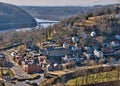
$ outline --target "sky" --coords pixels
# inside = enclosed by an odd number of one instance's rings
[[[100,5],[113,4],[120,3],[120,0],[0,0],[2,2],[8,3],[16,5],[20,5],[35,6],[87,6]]]

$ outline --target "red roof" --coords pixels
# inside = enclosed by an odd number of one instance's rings
[[[102,52],[107,53],[114,53],[115,51],[113,49],[107,48],[102,50],[104,51]]]

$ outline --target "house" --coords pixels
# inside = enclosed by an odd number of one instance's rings
[[[69,56],[68,55],[64,55],[66,56],[62,57],[63,62],[66,62],[64,63],[68,62],[69,58]]]
[[[120,40],[120,35],[117,34],[115,37],[117,40]]]
[[[116,53],[114,49],[106,48],[105,47],[102,51],[104,55],[116,55]]]
[[[61,63],[67,63],[73,61],[76,63],[80,61],[80,57],[79,56],[71,55],[64,55],[66,56],[62,57],[63,62]]]
[[[77,48],[75,47],[77,46],[71,46],[71,51],[75,52]]]
[[[42,63],[47,63],[46,59],[48,58],[45,56],[38,56],[39,64]]]
[[[11,56],[15,57],[13,56],[16,56],[16,52],[13,52],[12,51]]]
[[[7,63],[6,59],[4,54],[0,54],[0,66],[5,67],[6,67]]]
[[[69,48],[69,44],[65,42],[63,44],[63,48]]]
[[[115,41],[112,41],[110,44],[113,48],[120,47],[120,46],[119,42]]]
[[[47,59],[47,57],[45,56],[39,56],[38,58],[40,66],[41,64],[41,69],[44,70],[46,70],[47,64],[48,64]]]
[[[22,62],[24,58],[21,56],[17,55],[14,57],[14,61],[20,65],[22,65]]]
[[[92,55],[90,53],[84,52],[83,53],[83,58],[85,59],[87,59],[85,58],[90,59]]]
[[[103,58],[103,52],[101,51],[99,51],[95,49],[94,51],[94,55],[98,58]]]
[[[108,48],[110,45],[108,43],[104,43],[102,44],[103,48]]]
[[[92,54],[92,48],[89,46],[85,46],[84,48],[88,54],[89,53]]]
[[[73,36],[72,39],[73,44],[74,43],[79,42],[79,37],[77,36]]]
[[[54,63],[53,65],[48,65],[47,69],[48,67],[48,71],[53,71],[62,70],[63,69],[61,64]]]
[[[81,49],[81,44],[79,43],[75,43],[75,45],[76,49],[82,50]]]
[[[54,69],[55,68],[51,65],[47,65],[47,70],[45,71],[53,71]]]
[[[91,37],[95,37],[96,36],[96,32],[92,31],[90,34]]]

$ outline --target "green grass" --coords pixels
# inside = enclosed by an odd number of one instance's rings
[[[120,78],[120,72],[113,70],[115,71],[105,72],[104,72],[96,74],[91,74],[84,76],[79,77],[74,79],[69,80],[67,83],[67,85],[71,85],[69,86],[73,85],[71,86],[79,85],[83,85],[95,83],[106,82],[119,80]]]

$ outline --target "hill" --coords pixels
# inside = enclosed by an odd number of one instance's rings
[[[48,7],[34,6],[21,6],[21,8],[22,8],[32,15],[33,16],[39,18],[45,19],[56,20],[64,20],[62,19],[77,15],[82,14],[86,14],[88,12],[92,12],[98,10],[96,9],[104,8],[108,7],[106,8],[112,8],[116,5],[97,5],[95,6],[82,7],[80,6],[68,6],[54,7],[55,6],[51,7],[53,6]]]
[[[14,5],[3,3],[0,2],[0,30],[5,30],[19,28],[33,27],[36,26],[36,22],[32,16],[28,13],[22,9]]]
[[[47,28],[47,30],[43,31],[44,37],[42,37],[42,40],[48,40],[52,39],[56,41],[56,43],[61,44],[61,45],[67,40],[74,35],[76,35],[80,37],[81,44],[85,44],[84,45],[89,43],[90,44],[91,44],[95,41],[96,41],[97,44],[103,42],[102,40],[104,36],[104,39],[108,37],[108,38],[115,35],[120,33],[120,28],[119,30],[120,24],[120,18],[117,18],[116,15],[118,15],[120,12],[119,4],[118,6],[114,5],[108,5],[110,6],[105,6],[98,9],[94,11],[88,12],[85,14],[81,14],[74,16],[68,18],[63,20],[58,24],[52,27]],[[95,31],[97,35],[96,40],[93,39],[93,40],[90,39],[92,38],[87,38],[87,40],[84,40],[83,36],[84,34],[88,35],[88,37],[90,37],[89,34],[93,31]],[[66,41],[69,42],[70,44],[70,41]],[[90,43],[91,41],[92,43]]]
[[[7,33],[8,37],[4,37],[4,40],[2,34],[0,34],[1,45],[8,43],[9,40],[14,40],[15,42],[24,41],[25,37],[26,39],[26,35],[30,38],[35,39],[33,40],[37,43],[43,43],[41,42],[52,40],[56,42],[56,44],[61,46],[65,41],[69,44],[72,45],[74,45],[71,42],[71,37],[74,36],[78,36],[80,41],[83,46],[87,44],[101,44],[106,39],[113,37],[117,34],[120,34],[120,28],[119,30],[120,24],[120,18],[117,18],[116,15],[118,16],[120,13],[120,5],[108,5],[103,7],[97,6],[93,6],[100,9],[98,9],[85,13],[86,14],[81,14],[74,16],[68,18],[61,21],[57,24],[53,25],[55,26],[45,28],[41,30],[41,29],[33,29],[29,32],[29,31],[23,32],[17,32],[13,33],[17,36],[12,35],[12,33]],[[96,39],[91,39],[90,33],[93,31],[96,32]],[[47,12],[46,14],[50,12],[46,11]],[[12,36],[11,38],[8,36]],[[8,39],[7,41],[6,43],[6,39]],[[29,36],[27,34],[29,33]],[[40,47],[42,46],[40,45],[39,45]],[[60,12],[56,13],[57,14]],[[44,15],[46,16],[45,13]],[[50,17],[49,15],[48,18]],[[43,15],[42,13],[41,15]],[[52,15],[51,13],[50,15]]]

